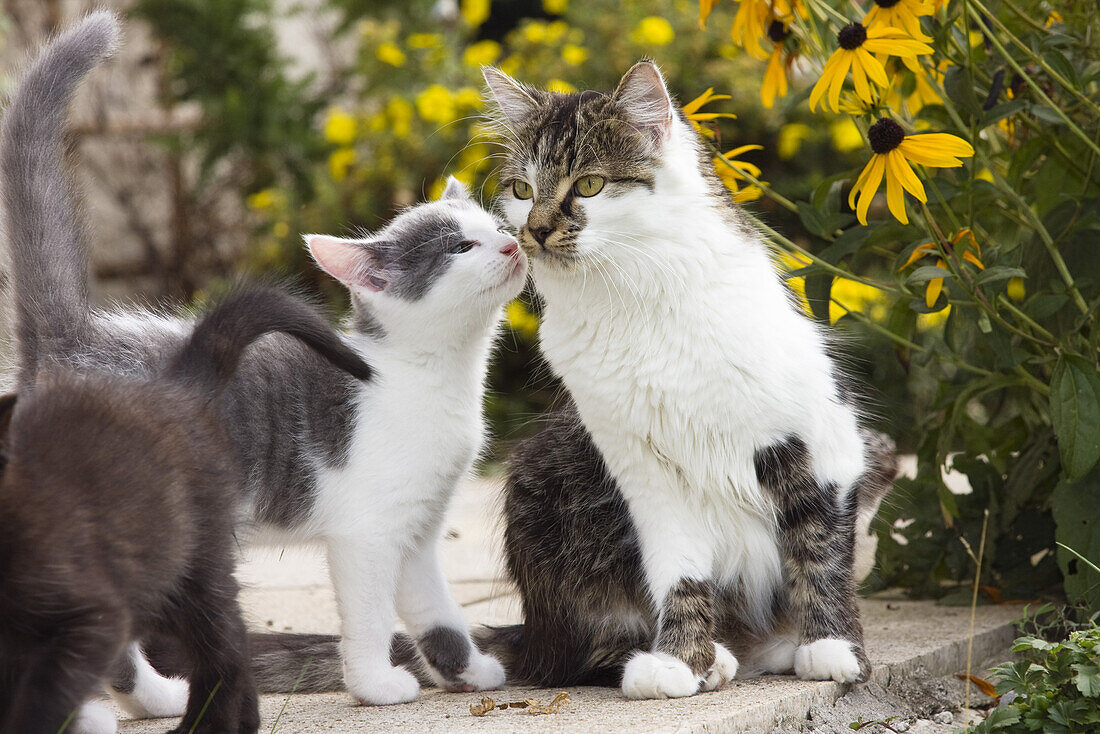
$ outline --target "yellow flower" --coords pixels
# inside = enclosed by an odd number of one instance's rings
[[[423,119],[443,124],[453,121],[456,117],[456,107],[454,97],[446,87],[438,84],[433,84],[420,93],[415,100],[417,111]]]
[[[328,163],[329,171],[332,178],[337,181],[341,181],[345,178],[350,167],[355,161],[356,157],[356,153],[354,149],[350,148],[340,148],[329,155]]]
[[[569,94],[577,91],[576,87],[568,82],[560,79],[552,79],[547,82],[546,89],[549,91],[561,94]]]
[[[832,139],[834,149],[843,153],[853,152],[862,148],[864,143],[862,135],[854,122],[851,118],[845,117],[831,124],[829,128]]]
[[[780,128],[777,144],[777,153],[781,159],[788,160],[794,157],[800,150],[803,142],[812,135],[812,128],[803,123],[789,123]]]
[[[882,88],[889,88],[889,81],[882,63],[871,54],[912,58],[921,54],[932,54],[932,48],[926,44],[908,37],[903,31],[891,28],[864,28],[861,24],[851,23],[838,33],[838,48],[825,64],[821,77],[812,90],[810,97],[810,110],[814,109],[828,90],[829,104],[834,111],[838,111],[841,88],[850,68],[857,97],[866,102],[873,102],[869,79]]]
[[[726,152],[723,156],[714,158],[714,163],[717,173],[724,183],[733,193],[734,200],[741,203],[758,199],[763,193],[762,189],[754,184],[742,188],[741,181],[748,182],[747,174],[759,181],[763,171],[757,166],[749,162],[736,160],[737,156],[749,151],[764,149],[759,145],[744,145]]]
[[[778,20],[773,20],[768,27],[768,35],[774,45],[768,61],[761,89],[761,100],[764,107],[769,109],[773,106],[776,96],[783,97],[787,95],[788,85],[783,57],[784,42],[789,35],[789,31],[786,25]]]
[[[473,87],[462,87],[454,96],[454,102],[461,108],[480,109],[483,107],[484,101],[479,90]]]
[[[761,39],[765,36],[768,25],[772,18],[772,10],[771,3],[767,0],[741,0],[732,25],[731,34],[733,42],[743,48],[751,55],[760,60],[766,60],[768,56],[761,44]]]
[[[700,123],[720,118],[736,119],[736,115],[729,113],[699,112],[699,109],[713,101],[731,99],[730,95],[715,94],[713,88],[709,88],[696,98],[682,106],[682,110],[698,132],[711,137],[713,132],[704,127]]]
[[[854,207],[858,193],[857,218],[866,226],[868,208],[884,176],[886,180],[888,208],[901,223],[908,223],[903,191],[907,191],[922,202],[928,201],[923,186],[912,170],[910,162],[930,167],[958,167],[962,165],[960,157],[972,157],[975,151],[970,144],[954,135],[939,133],[906,135],[899,124],[888,118],[882,118],[871,126],[868,132],[868,139],[873,152],[871,159],[860,174],[850,192],[849,205]]]
[[[412,119],[414,112],[412,105],[406,100],[399,96],[394,96],[387,104],[385,112],[390,121],[394,135],[399,138],[405,138],[410,132]]]
[[[461,0],[461,14],[467,26],[472,27],[477,27],[483,24],[489,17],[491,6],[491,0]]]
[[[956,252],[962,251],[962,259],[984,270],[985,267],[981,260],[981,252],[980,247],[970,229],[964,228],[955,234],[951,241],[951,248]],[[932,242],[922,244],[915,248],[906,261],[898,270],[903,270],[927,255],[936,255],[938,260],[934,266],[947,272],[946,263],[938,254],[939,251],[936,244]],[[944,277],[937,277],[929,280],[926,287],[925,300],[927,307],[931,308],[937,301],[942,290]]]
[[[563,60],[572,65],[579,65],[584,63],[587,59],[589,55],[588,50],[576,44],[567,44],[562,47],[561,54]]]
[[[274,224],[272,228],[272,233],[279,238],[284,238],[288,236],[290,230],[288,222],[280,221]]]
[[[323,133],[326,140],[337,145],[350,145],[355,139],[357,131],[357,124],[355,118],[339,107],[334,107],[329,110],[325,120]]]
[[[649,16],[642,19],[634,30],[632,36],[633,41],[638,45],[651,46],[663,46],[672,42],[675,36],[674,29],[667,20],[659,16]]]
[[[526,336],[533,336],[537,333],[539,326],[539,321],[538,317],[530,312],[522,301],[516,299],[509,303],[506,309],[505,315],[508,326],[512,329]]]
[[[1048,28],[1058,23],[1063,23],[1064,21],[1063,16],[1056,11],[1051,11],[1044,25]]]
[[[867,284],[845,278],[837,277],[833,282],[830,292],[829,316],[830,322],[834,323],[849,312],[856,312],[865,314],[875,321],[885,321],[888,314],[888,304],[885,294],[879,289]]]
[[[278,192],[274,189],[268,188],[257,192],[247,197],[246,203],[249,208],[256,210],[264,210],[274,207],[279,198]]]
[[[463,54],[463,60],[465,65],[477,68],[493,64],[499,58],[502,48],[498,42],[491,40],[484,40],[472,44],[467,47]]]
[[[869,28],[889,28],[905,30],[912,38],[926,43],[933,40],[922,32],[919,17],[924,16],[931,16],[934,11],[932,3],[927,0],[874,0],[874,5],[864,18],[863,25]]]
[[[542,0],[543,10],[549,14],[560,15],[567,11],[568,4],[568,0]]]
[[[711,13],[718,0],[700,0],[699,3],[700,10],[699,15],[699,24],[701,29],[705,28],[705,24],[707,19]]]
[[[417,49],[435,48],[442,44],[442,39],[439,34],[431,33],[413,33],[406,40],[407,44],[410,48]]]
[[[403,66],[406,62],[406,55],[397,45],[388,42],[380,45],[376,50],[375,54],[378,59],[384,63],[397,67]]]
[[[533,44],[539,44],[545,42],[547,38],[547,24],[541,21],[532,21],[523,27],[522,33],[525,40]]]
[[[1012,277],[1008,282],[1006,289],[1007,295],[1013,300],[1018,302],[1023,300],[1027,296],[1023,277]]]
[[[546,42],[553,43],[558,41],[568,32],[569,28],[568,24],[564,21],[560,20],[556,20],[549,23],[546,27]]]

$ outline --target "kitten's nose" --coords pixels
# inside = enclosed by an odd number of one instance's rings
[[[534,239],[541,245],[545,244],[546,240],[553,230],[553,228],[549,226],[543,226],[533,227],[529,225],[528,230]]]
[[[518,252],[518,245],[514,240],[510,240],[509,242],[500,249],[500,253],[510,257],[514,255]]]

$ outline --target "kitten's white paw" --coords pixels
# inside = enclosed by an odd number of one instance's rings
[[[346,671],[346,682],[349,693],[361,703],[368,705],[388,705],[407,702],[415,700],[419,691],[419,685],[415,677],[402,667],[384,667],[355,674]]]
[[[765,643],[757,650],[753,652],[753,663],[765,673],[778,674],[784,674],[792,672],[795,667],[795,657],[797,646],[795,640],[785,637],[775,637]]]
[[[659,699],[684,697],[693,695],[699,691],[699,679],[685,663],[674,657],[663,653],[638,653],[628,661],[625,667],[621,686],[624,696],[631,699]]]
[[[735,678],[738,668],[738,662],[735,656],[721,644],[714,643],[716,655],[715,663],[705,677],[701,686],[702,691],[713,691],[727,684]]]
[[[180,678],[169,678],[160,676],[150,667],[148,675],[143,670],[139,675],[134,689],[130,694],[111,690],[111,695],[122,709],[135,718],[162,718],[183,716],[186,708],[189,692],[188,682]]]
[[[81,706],[68,730],[74,734],[117,734],[118,726],[115,716],[108,708],[98,701],[88,701]]]
[[[856,682],[860,675],[860,665],[851,642],[839,639],[825,638],[799,646],[795,652],[794,665],[795,674],[800,678],[807,680],[832,680],[842,683]]]
[[[461,683],[450,682],[446,684],[447,688],[467,691],[488,690],[500,688],[505,684],[505,670],[503,666],[495,657],[482,653],[475,648],[468,666],[458,677]]]

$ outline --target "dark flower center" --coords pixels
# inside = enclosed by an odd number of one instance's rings
[[[885,154],[897,148],[905,138],[905,132],[899,124],[888,118],[881,118],[868,129],[868,139],[873,152],[877,154]]]
[[[840,47],[850,51],[859,48],[867,39],[867,35],[866,30],[862,24],[858,23],[852,23],[840,30],[837,36]]]
[[[898,4],[902,0],[874,0],[875,4],[883,8],[890,8]]]
[[[767,34],[770,40],[777,44],[782,43],[790,34],[787,25],[778,20],[773,20],[770,24],[767,30]]]

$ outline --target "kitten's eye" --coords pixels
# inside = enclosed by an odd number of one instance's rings
[[[530,184],[524,181],[518,179],[513,182],[512,186],[513,194],[517,199],[526,200],[533,198],[533,190]]]
[[[461,254],[470,251],[477,243],[470,240],[464,240],[454,245],[446,251],[450,254]]]
[[[582,197],[592,197],[599,193],[605,185],[605,179],[600,176],[590,175],[578,179],[574,184],[573,189],[575,194]]]

